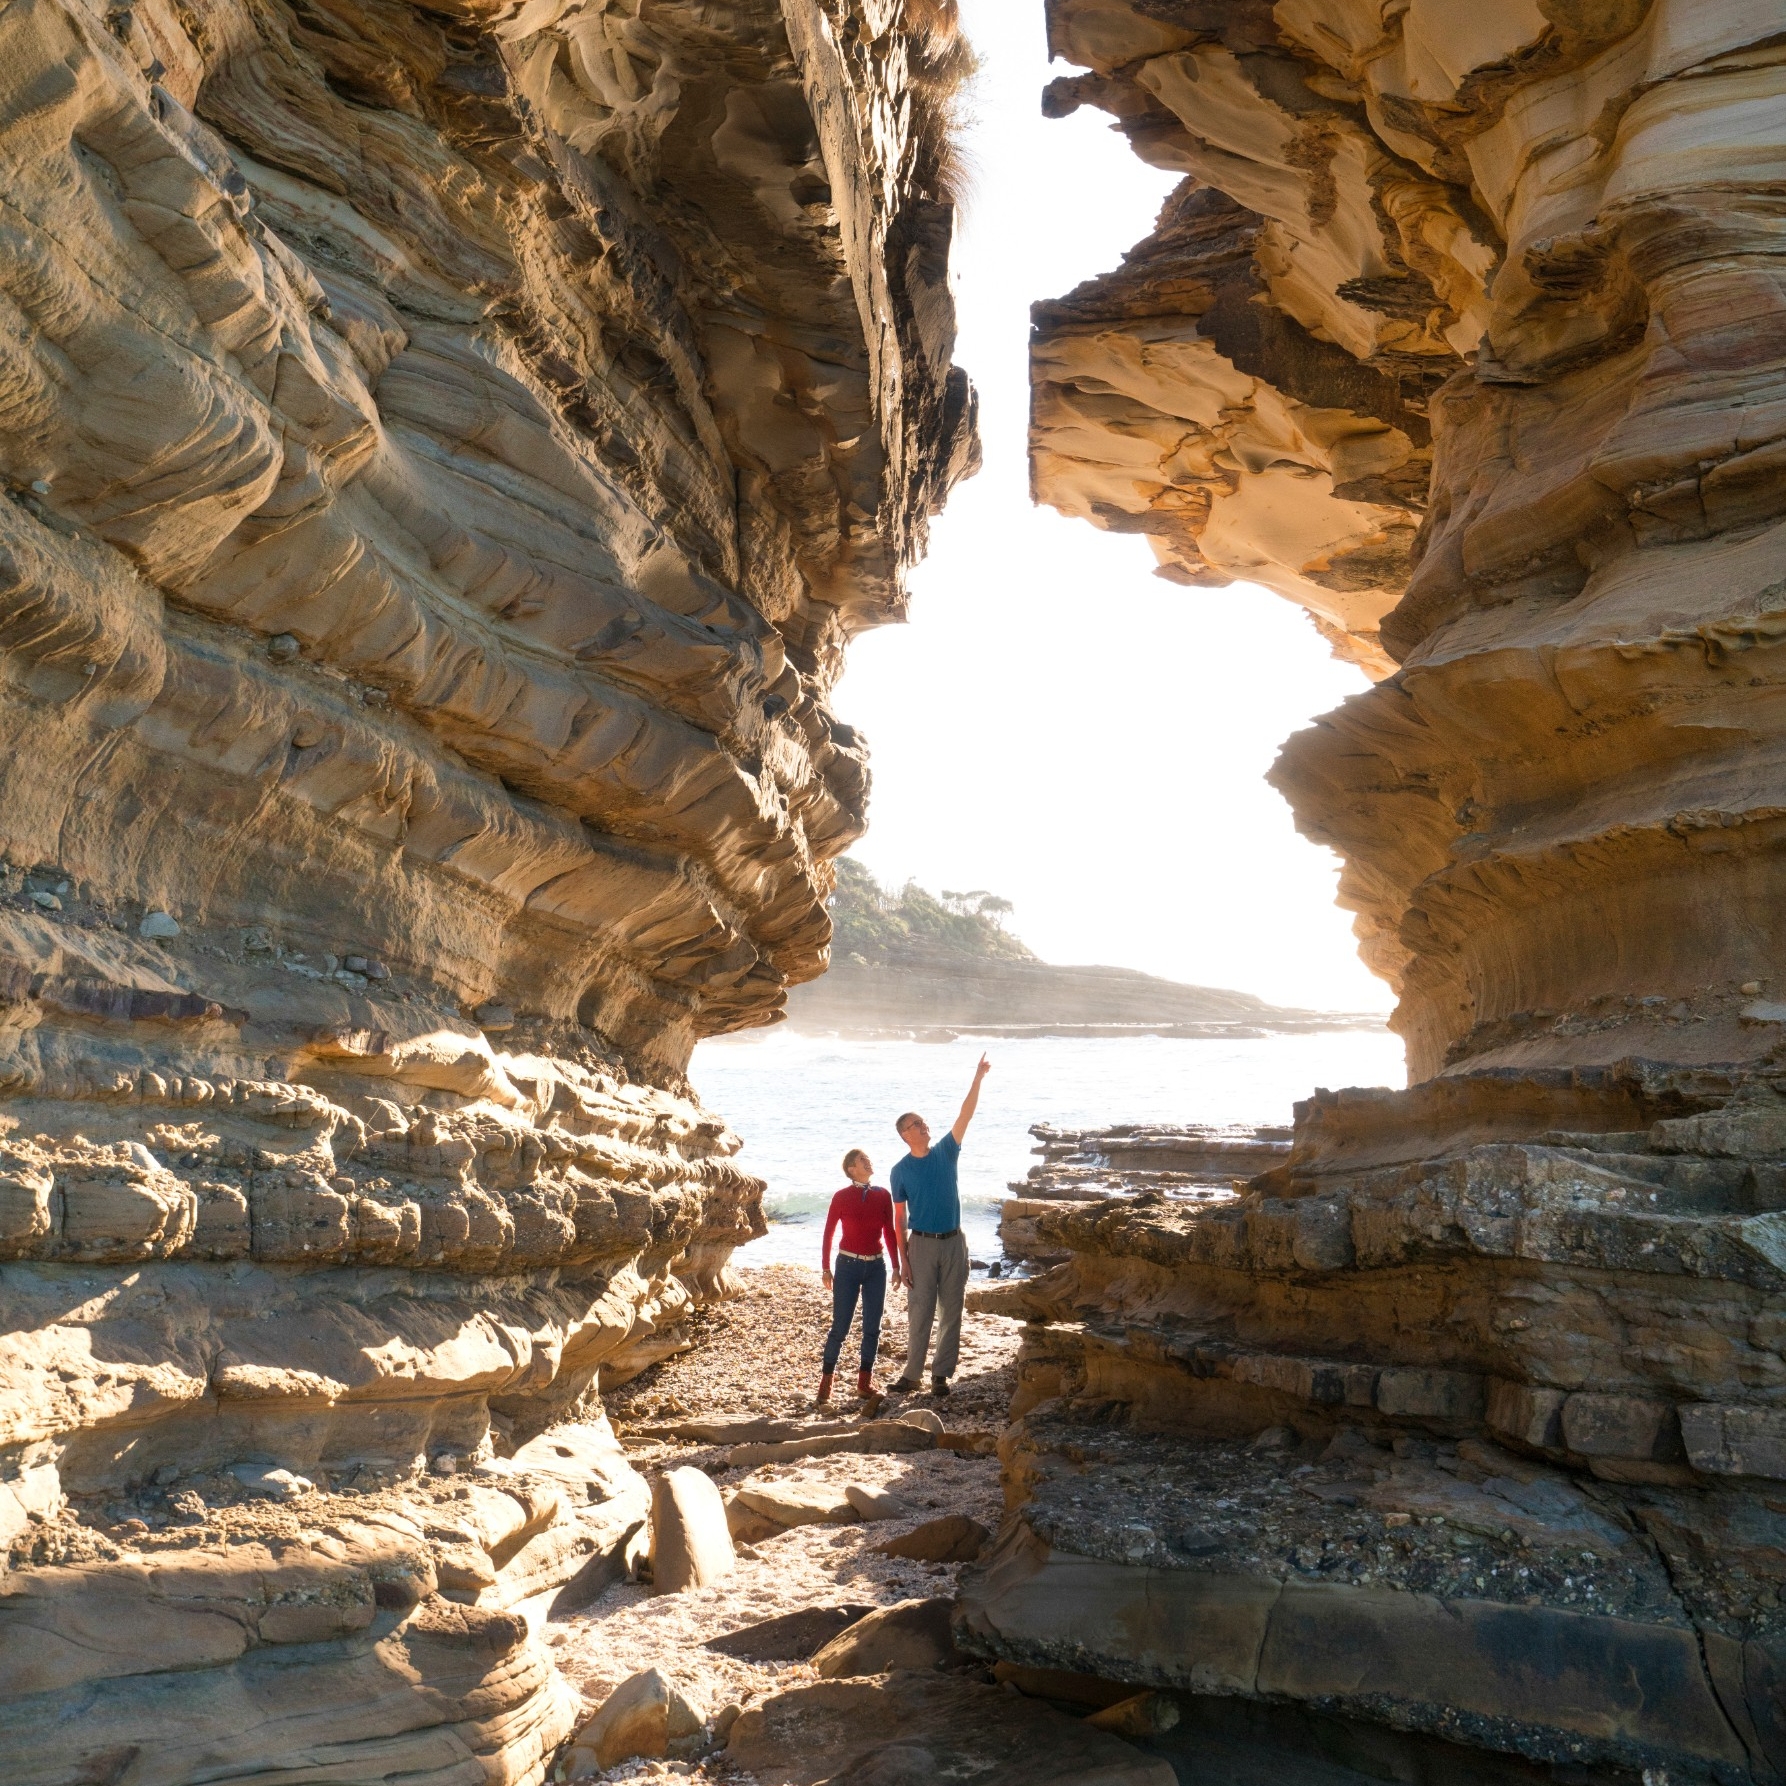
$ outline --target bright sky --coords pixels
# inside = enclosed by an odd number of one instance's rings
[[[839,716],[866,730],[874,761],[871,831],[853,852],[884,880],[994,890],[1015,901],[1013,927],[1045,960],[1130,966],[1185,981],[1240,988],[1281,1003],[1336,1009],[1388,1008],[1390,995],[1357,961],[1347,915],[1332,905],[1336,858],[1296,836],[1286,803],[1261,779],[1285,736],[1366,685],[1358,671],[1335,662],[1300,610],[1255,585],[1193,591],[1158,580],[1144,539],[1105,533],[1029,504],[1025,452],[1027,306],[1113,266],[1146,233],[1173,179],[1143,165],[1099,112],[1045,122],[1038,106],[1048,67],[1039,0],[961,0],[982,63],[969,148],[976,175],[955,251],[960,358],[980,388],[986,466],[934,525],[930,558],[912,577],[912,623],[858,638],[835,702]]]

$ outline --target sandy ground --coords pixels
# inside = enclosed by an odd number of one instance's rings
[[[818,1353],[829,1318],[829,1298],[814,1271],[784,1265],[748,1274],[743,1296],[704,1314],[694,1351],[664,1362],[607,1397],[607,1405],[634,1461],[649,1476],[685,1462],[707,1468],[722,1489],[747,1481],[819,1480],[889,1490],[912,1507],[911,1518],[867,1524],[805,1526],[741,1547],[735,1576],[711,1587],[660,1597],[644,1585],[616,1584],[584,1611],[551,1621],[544,1636],[591,1712],[622,1679],[656,1666],[710,1714],[816,1678],[809,1662],[747,1663],[703,1648],[711,1638],[806,1607],[883,1604],[953,1592],[962,1565],[925,1564],[878,1556],[873,1547],[941,1513],[965,1513],[996,1529],[1002,1510],[997,1457],[941,1450],[890,1456],[844,1454],[744,1472],[724,1469],[722,1449],[657,1442],[631,1430],[674,1417],[713,1417],[751,1413],[784,1418],[812,1415]],[[910,1407],[933,1407],[951,1431],[993,1434],[1004,1424],[1021,1326],[1002,1317],[966,1315],[960,1370],[949,1398],[889,1397],[879,1410],[883,1417]],[[735,1778],[718,1757],[702,1763],[635,1761],[600,1777],[616,1781],[662,1777]],[[903,1359],[884,1343],[876,1382],[890,1383]],[[838,1397],[826,1418],[857,1411],[853,1393]],[[903,1300],[888,1312],[903,1355]]]
[[[740,1298],[694,1313],[690,1326],[695,1349],[657,1366],[604,1397],[616,1426],[646,1423],[666,1415],[759,1413],[785,1418],[808,1410],[817,1387],[823,1342],[830,1323],[830,1298],[816,1270],[780,1265],[737,1274],[745,1288]],[[964,1316],[960,1360],[949,1398],[938,1401],[928,1395],[928,1377],[918,1395],[889,1407],[932,1406],[951,1428],[1002,1427],[1014,1380],[1010,1369],[1016,1348],[1016,1325],[1001,1318]],[[890,1289],[875,1372],[875,1384],[885,1390],[897,1379],[906,1362],[906,1309],[903,1291]],[[855,1411],[854,1385],[859,1356],[859,1318],[840,1360],[833,1405],[845,1413]]]

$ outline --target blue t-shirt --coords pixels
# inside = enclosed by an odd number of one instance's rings
[[[960,1145],[951,1131],[932,1144],[926,1156],[918,1157],[909,1153],[893,1165],[890,1182],[894,1202],[907,1204],[909,1229],[938,1234],[959,1228],[961,1219],[958,1186],[958,1164]]]

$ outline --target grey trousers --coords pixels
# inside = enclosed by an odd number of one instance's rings
[[[934,1318],[937,1328],[935,1353],[931,1365],[933,1377],[950,1378],[956,1370],[965,1293],[969,1272],[969,1257],[964,1235],[959,1232],[947,1239],[908,1234],[908,1253],[912,1281],[908,1296],[908,1355],[902,1376],[914,1383],[922,1378]]]

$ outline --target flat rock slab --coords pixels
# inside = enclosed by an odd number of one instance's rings
[[[875,1546],[877,1552],[891,1557],[935,1563],[969,1562],[979,1557],[991,1540],[992,1534],[983,1524],[963,1514],[950,1514],[925,1522],[911,1531]]]
[[[890,1492],[874,1489],[862,1484],[851,1483],[846,1486],[845,1495],[865,1523],[909,1518],[915,1510],[909,1504]]]
[[[1019,1695],[977,1683],[898,1673],[883,1681],[829,1681],[776,1695],[742,1714],[732,1729],[725,1756],[762,1786],[816,1786],[823,1780],[842,1786],[932,1786],[942,1779],[971,1780],[974,1786],[1175,1786],[1173,1767],[1125,1742]]]
[[[820,1482],[800,1481],[741,1486],[735,1493],[735,1502],[784,1528],[817,1523],[846,1524],[858,1521],[859,1515],[848,1499],[844,1486]]]
[[[745,1417],[724,1417],[712,1419],[693,1419],[631,1427],[627,1436],[661,1441],[673,1440],[699,1444],[727,1445],[780,1442],[858,1430],[854,1423],[846,1421],[819,1422]]]
[[[897,1454],[934,1448],[938,1441],[936,1429],[904,1418],[897,1420],[867,1422],[859,1427],[841,1432],[823,1433],[780,1441],[734,1445],[728,1453],[727,1462],[729,1468],[755,1469],[767,1464],[845,1453]]]
[[[1690,1774],[1745,1769],[1746,1747],[1723,1707],[1732,1697],[1741,1706],[1749,1663],[1725,1652],[1757,1650],[1685,1626],[1521,1604],[1322,1582],[1287,1581],[1225,1567],[1166,1567],[1083,1556],[1045,1541],[1021,1518],[1009,1526],[985,1566],[963,1582],[963,1643],[976,1651],[1035,1666],[1081,1669],[1134,1684],[1370,1710],[1388,1701],[1405,1727],[1445,1732],[1459,1715],[1495,1721],[1503,1746],[1631,1766],[1679,1766]]]
[[[706,1641],[706,1649],[748,1662],[805,1661],[874,1609],[868,1605],[848,1605],[831,1607],[810,1607],[745,1627]]]
[[[790,1527],[751,1508],[738,1498],[735,1490],[725,1497],[725,1504],[728,1530],[735,1545],[751,1545],[786,1532]]]

